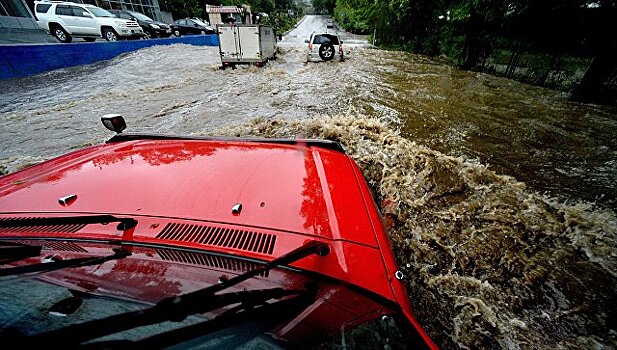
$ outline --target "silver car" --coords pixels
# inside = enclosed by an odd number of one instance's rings
[[[344,60],[343,47],[343,43],[336,34],[328,33],[312,33],[309,39],[304,42],[308,44],[308,50],[307,61],[329,61],[335,59]]]

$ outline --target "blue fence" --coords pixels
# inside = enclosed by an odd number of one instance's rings
[[[143,40],[108,42],[57,44],[33,44],[11,45],[0,45],[0,79],[12,78],[28,76],[56,69],[92,63],[110,59],[123,53],[137,50],[143,48],[158,45],[185,44],[200,46],[218,46],[218,37],[214,35],[197,35],[191,36]]]

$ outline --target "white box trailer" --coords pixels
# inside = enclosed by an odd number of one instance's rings
[[[252,25],[218,24],[217,28],[219,43],[220,54],[223,67],[230,66],[237,64],[262,64],[271,59],[275,58],[277,47],[276,39],[272,27],[257,25]]]

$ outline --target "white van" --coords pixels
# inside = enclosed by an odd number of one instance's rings
[[[219,40],[220,55],[223,67],[230,66],[237,64],[252,64],[261,65],[271,59],[275,59],[277,47],[276,38],[274,34],[273,28],[268,26],[253,25],[219,24],[217,29]]]

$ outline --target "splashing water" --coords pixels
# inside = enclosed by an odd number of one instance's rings
[[[359,165],[378,198],[398,262],[407,276],[408,289],[415,307],[416,316],[435,340],[445,348],[584,348],[617,345],[614,327],[616,312],[612,305],[617,295],[617,218],[612,211],[595,209],[587,204],[566,205],[527,190],[525,185],[510,177],[498,175],[485,166],[466,162],[416,144],[402,137],[383,122],[351,112],[344,116],[324,117],[300,121],[256,119],[247,124],[219,130],[218,135],[317,138],[339,141]]]

